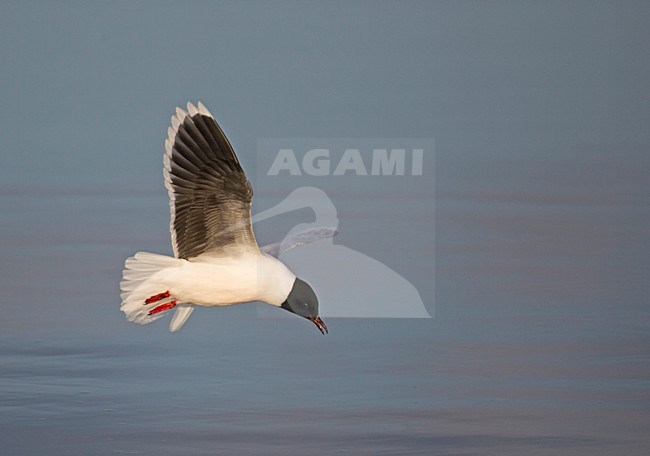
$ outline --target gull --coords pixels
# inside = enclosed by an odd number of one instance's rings
[[[318,299],[311,286],[299,278],[276,257],[280,252],[279,248],[260,249],[255,238],[251,221],[251,205],[253,190],[230,143],[212,115],[199,101],[196,106],[188,102],[186,111],[178,107],[168,129],[163,162],[164,183],[168,192],[171,216],[170,229],[174,257],[140,251],[126,260],[121,282],[121,308],[128,320],[141,324],[147,324],[176,309],[168,328],[174,333],[184,325],[196,306],[227,306],[249,302],[261,301],[312,321],[324,335],[329,331],[320,317]],[[294,237],[296,246],[335,234],[331,229],[315,230],[300,233]],[[283,242],[283,251],[293,247],[290,239]]]

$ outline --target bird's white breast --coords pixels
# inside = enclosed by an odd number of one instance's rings
[[[171,293],[181,301],[204,306],[221,306],[253,301],[262,301],[279,306],[286,299],[294,283],[295,275],[280,261],[270,256],[253,251],[236,256],[223,257],[203,255],[189,261],[184,261],[176,267],[165,272]]]

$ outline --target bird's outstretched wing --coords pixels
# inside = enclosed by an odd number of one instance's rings
[[[164,167],[164,181],[169,194],[171,218],[170,229],[174,253],[177,258],[189,259],[206,252],[227,254],[234,249],[258,248],[251,225],[250,212],[253,190],[243,171],[233,148],[209,111],[200,101],[197,108],[192,103],[187,103],[187,112],[177,107],[165,144]]]
[[[334,237],[338,234],[338,229],[331,227],[314,227],[294,234],[285,238],[281,241],[266,245],[259,249],[264,253],[277,258],[280,254],[298,247],[316,242],[322,239]]]

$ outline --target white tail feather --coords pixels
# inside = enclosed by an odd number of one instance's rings
[[[166,314],[168,310],[165,310],[150,314],[152,310],[166,304],[176,303],[174,296],[170,294],[147,304],[146,300],[153,296],[167,293],[169,289],[165,272],[170,268],[178,267],[183,260],[167,256],[143,252],[138,252],[135,256],[128,258],[125,262],[125,268],[123,272],[123,278],[120,284],[122,302],[120,307],[128,320],[141,324],[147,324]]]

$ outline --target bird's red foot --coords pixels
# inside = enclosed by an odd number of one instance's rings
[[[150,297],[145,300],[145,305],[148,304],[159,301],[166,298],[170,296],[170,295],[169,291],[165,291],[165,292],[154,295]]]
[[[154,308],[148,312],[148,315],[152,315],[161,312],[174,308],[176,305],[177,300],[172,300],[172,301],[160,305]]]

